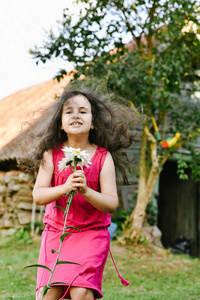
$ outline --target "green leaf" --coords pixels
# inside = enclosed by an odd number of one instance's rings
[[[66,165],[70,165],[71,167],[71,163],[74,161],[72,159],[70,162],[69,160],[66,164]]]
[[[62,207],[58,206],[54,206],[53,209],[56,208],[58,208],[64,211],[65,213],[65,209]]]
[[[47,292],[50,288],[50,287],[45,285],[43,288],[42,298],[43,300],[43,298],[46,294]]]
[[[34,267],[40,267],[46,269],[52,273],[52,271],[47,267],[43,265],[37,264],[33,264],[35,265],[31,265],[24,267],[24,269]]]
[[[67,226],[66,228],[65,226],[65,230],[70,229],[74,229],[80,232],[80,231],[81,230],[76,227],[71,226]]]
[[[48,285],[51,286],[57,284],[64,284],[69,285],[69,283],[63,282],[54,282]]]
[[[52,249],[51,250],[52,254],[53,253],[57,252],[58,254],[58,250]]]
[[[62,236],[61,234],[60,240],[63,241],[65,237],[73,233],[68,233],[70,232],[66,233],[65,232]]]
[[[59,261],[58,260],[57,265],[60,264],[70,264],[81,265],[81,264],[73,262],[65,261]]]

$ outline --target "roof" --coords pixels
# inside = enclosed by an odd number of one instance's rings
[[[0,160],[12,159],[18,157],[17,140],[21,140],[23,138],[25,131],[22,132],[22,125],[27,119],[30,120],[37,118],[41,109],[46,107],[50,105],[54,101],[56,96],[60,96],[69,82],[70,82],[71,76],[66,76],[59,82],[53,79],[43,83],[17,92],[1,100],[0,101]]]

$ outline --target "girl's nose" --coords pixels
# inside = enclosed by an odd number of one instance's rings
[[[79,118],[79,111],[74,111],[73,116],[73,118]]]

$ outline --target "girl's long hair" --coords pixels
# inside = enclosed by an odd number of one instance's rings
[[[23,158],[19,160],[19,166],[25,166],[30,171],[36,171],[43,159],[44,152],[52,149],[67,141],[67,135],[61,128],[61,119],[63,107],[67,100],[79,95],[84,96],[91,104],[93,120],[92,120],[94,128],[90,130],[89,137],[89,143],[106,148],[112,155],[116,168],[122,175],[124,183],[127,183],[127,178],[125,168],[125,166],[128,160],[124,149],[129,148],[132,143],[138,138],[134,128],[136,124],[141,124],[143,118],[137,114],[134,109],[127,105],[125,101],[110,93],[102,96],[90,89],[82,88],[76,90],[72,84],[72,87],[66,89],[58,100],[45,110],[41,117],[29,128],[31,144],[31,151],[26,151],[27,155]]]

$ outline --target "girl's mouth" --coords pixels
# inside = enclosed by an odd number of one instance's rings
[[[78,126],[83,125],[79,122],[74,122],[70,124],[73,126]]]

